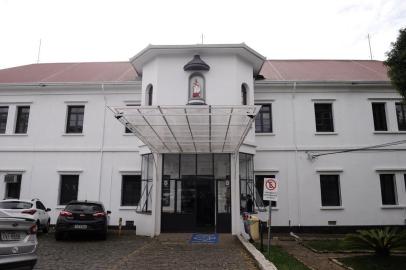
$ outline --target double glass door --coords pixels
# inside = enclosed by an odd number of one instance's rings
[[[210,154],[203,157],[196,155],[174,155],[164,155],[164,173],[162,181],[162,189],[161,232],[231,232],[231,195],[230,188],[231,186],[229,174],[227,176],[227,167],[229,167],[229,155],[218,155]],[[187,175],[180,173],[185,171],[190,172],[195,171],[196,173]],[[210,174],[196,174],[204,171],[212,173]],[[182,166],[189,166],[186,170],[181,170]],[[199,165],[205,167],[205,170],[199,169]],[[224,171],[223,175],[219,175],[222,168]],[[189,168],[194,164],[198,168]],[[175,167],[179,167],[178,172],[177,171]],[[201,161],[201,165],[196,161]]]

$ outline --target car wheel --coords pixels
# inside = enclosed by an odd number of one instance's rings
[[[49,231],[50,225],[50,221],[49,218],[46,225],[43,229],[42,232],[44,233],[48,233]]]
[[[58,241],[63,240],[63,233],[61,232],[55,232],[55,240]]]

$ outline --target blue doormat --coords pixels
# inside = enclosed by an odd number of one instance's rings
[[[204,234],[194,233],[191,238],[189,242],[190,243],[209,243],[214,244],[218,243],[218,239],[219,240],[218,234]]]

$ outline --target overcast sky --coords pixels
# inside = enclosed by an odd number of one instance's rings
[[[201,43],[201,34],[204,33],[204,43],[245,43],[269,59],[369,59],[369,51],[367,35],[370,33],[373,59],[384,60],[391,42],[395,41],[400,27],[406,27],[406,0],[297,0],[252,0],[248,1],[230,0],[161,0],[129,1],[119,0],[110,1],[94,0],[0,0],[0,68],[36,63],[40,38],[42,41],[40,62],[126,61],[149,44],[192,44]]]

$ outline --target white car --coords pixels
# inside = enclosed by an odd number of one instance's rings
[[[50,222],[50,218],[48,212],[52,210],[45,207],[43,203],[38,199],[26,200],[10,199],[0,201],[0,209],[10,215],[15,217],[28,218],[33,219],[37,222],[38,229],[42,230],[42,232],[47,233],[49,230]]]

